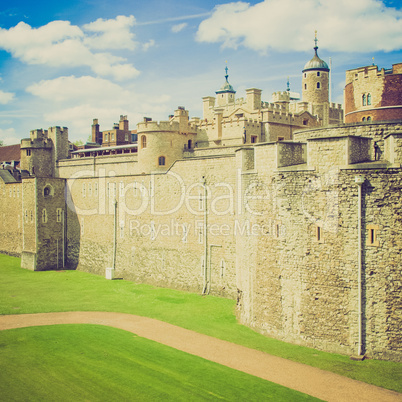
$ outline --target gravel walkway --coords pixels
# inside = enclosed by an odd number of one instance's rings
[[[63,312],[59,313],[25,314],[0,316],[0,330],[33,326],[63,324],[96,324],[114,327],[122,329],[171,347],[264,379],[327,401],[379,401],[383,402],[392,401],[402,401],[402,394],[387,390],[306,365],[270,355],[266,353],[204,335],[153,319],[128,314],[104,312]]]

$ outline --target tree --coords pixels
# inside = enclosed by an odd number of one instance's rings
[[[0,146],[3,146],[3,142],[4,141],[0,140]]]

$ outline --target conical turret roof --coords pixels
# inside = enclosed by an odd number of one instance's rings
[[[312,59],[308,62],[306,64],[302,72],[304,72],[310,70],[314,70],[329,71],[329,68],[326,62],[319,58],[319,57],[317,52],[318,48],[317,44],[318,40],[316,35],[315,40],[315,44],[314,51],[315,49],[315,54]]]

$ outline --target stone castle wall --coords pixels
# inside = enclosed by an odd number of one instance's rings
[[[234,156],[178,161],[168,172],[149,175],[84,178],[67,180],[71,202],[68,211],[68,252],[69,264],[86,271],[104,275],[105,269],[113,265],[114,235],[116,229],[116,257],[115,261],[116,275],[128,279],[164,286],[202,292],[204,286],[205,268],[205,253],[207,253],[207,270],[211,266],[211,293],[231,297],[236,295],[234,238],[233,234],[235,177]],[[207,201],[207,246],[205,242],[205,207],[203,177],[206,181],[208,190]],[[117,203],[117,214],[115,218],[115,199]]]
[[[401,306],[400,294],[402,287],[398,272],[401,262],[401,239],[395,228],[400,227],[402,205],[395,192],[401,181],[402,175],[399,169],[385,172],[344,170],[337,173],[318,174],[314,172],[279,172],[270,179],[262,173],[247,176],[248,181],[253,181],[267,202],[255,201],[261,216],[249,216],[256,226],[266,228],[256,237],[239,239],[242,251],[242,260],[249,263],[241,269],[238,286],[241,291],[238,311],[241,322],[263,333],[291,342],[340,353],[352,354],[357,353],[357,208],[357,186],[354,182],[354,175],[363,174],[366,178],[363,191],[363,325],[364,349],[368,356],[400,360],[402,356],[399,310]],[[370,227],[375,227],[378,244],[369,245]],[[391,224],[388,218],[393,215],[397,221]],[[320,226],[320,239],[316,233]],[[381,199],[381,209],[377,206]]]
[[[20,256],[22,248],[22,228],[23,224],[22,209],[22,187],[21,183],[4,183],[0,178],[0,203],[1,207],[0,216],[0,252],[3,253],[15,256]]]
[[[357,349],[357,299],[358,187],[354,180],[356,175],[364,176],[363,193],[362,249],[363,271],[363,340],[365,353],[371,357],[402,360],[400,326],[401,290],[400,272],[402,240],[400,232],[402,209],[399,193],[402,180],[400,124],[374,124],[369,131],[367,124],[296,133],[302,142],[274,142],[242,147],[188,150],[164,172],[125,174],[132,164],[132,156],[75,159],[58,162],[59,171],[66,179],[28,178],[13,186],[22,188],[22,267],[32,269],[58,269],[65,263],[69,267],[105,276],[106,268],[115,268],[115,276],[144,283],[237,298],[239,320],[257,330],[283,340],[345,354],[355,354]],[[386,158],[393,158],[393,167],[383,170],[380,165],[363,163],[373,159],[371,142],[377,140]],[[10,185],[2,183],[0,190],[7,191]],[[57,218],[66,216],[65,225]]]

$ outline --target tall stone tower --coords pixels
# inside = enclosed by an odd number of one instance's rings
[[[223,106],[227,105],[232,104],[235,102],[235,96],[236,92],[230,84],[229,85],[228,78],[228,67],[225,68],[226,72],[225,79],[226,79],[225,83],[223,85],[220,90],[216,91],[217,99],[217,106]]]
[[[329,68],[326,62],[319,58],[317,52],[318,48],[317,44],[318,40],[316,31],[315,40],[315,45],[314,49],[315,53],[314,57],[304,66],[302,80],[302,101],[308,103],[308,109],[310,113],[319,117],[323,126],[328,125],[329,121]]]

